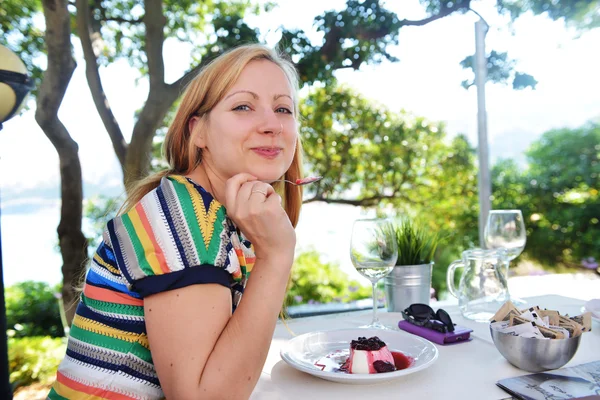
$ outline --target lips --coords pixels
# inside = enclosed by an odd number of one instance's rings
[[[282,152],[282,148],[276,147],[256,147],[251,149],[258,155],[264,158],[271,159],[275,158]]]

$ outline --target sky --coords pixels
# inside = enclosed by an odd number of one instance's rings
[[[513,91],[510,87],[494,84],[486,85],[489,145],[492,163],[499,158],[513,158],[525,165],[524,150],[545,131],[556,128],[581,126],[587,121],[600,118],[600,60],[594,52],[600,42],[600,29],[577,35],[560,21],[554,22],[542,16],[525,15],[510,27],[506,18],[497,15],[490,1],[474,3],[491,27],[486,38],[487,50],[507,51],[517,62],[516,69],[534,76],[539,82],[536,90]],[[363,66],[359,71],[345,70],[337,72],[338,79],[369,98],[394,110],[405,110],[446,124],[448,135],[465,134],[474,146],[477,142],[477,101],[475,88],[464,90],[459,83],[470,76],[458,64],[465,56],[475,53],[474,23],[478,17],[472,13],[442,19],[423,27],[405,27],[400,32],[399,45],[388,49],[400,62]],[[59,195],[60,181],[56,151],[35,122],[33,108],[5,123],[0,136],[0,186],[2,217],[1,222],[5,285],[27,279],[39,279],[54,283],[59,281],[61,261],[56,249],[60,202]],[[87,197],[100,193],[114,195],[122,192],[121,173],[109,139],[97,114],[85,78],[85,66],[78,43],[74,42],[78,64],[59,113],[60,118],[78,144]],[[323,253],[325,259],[336,262],[353,277],[358,277],[349,262],[348,247],[351,222],[365,212],[352,207],[310,204],[304,208],[298,228],[298,249],[315,248]],[[278,39],[278,27],[305,29],[313,41],[318,42],[322,37],[312,29],[313,17],[327,10],[343,8],[345,2],[336,0],[280,1],[273,12],[249,19],[249,24],[260,29],[267,43],[274,44]],[[142,106],[148,90],[146,81],[136,82],[137,74],[122,60],[100,71],[108,99],[127,139],[132,132],[134,111]],[[186,47],[167,42],[164,51],[167,82],[175,81],[189,65]],[[417,0],[387,1],[388,8],[408,19],[421,19],[425,14]]]

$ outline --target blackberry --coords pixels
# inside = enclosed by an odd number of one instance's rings
[[[378,360],[373,363],[373,366],[378,373],[391,372],[395,371],[396,369],[394,365],[389,362],[380,360]]]
[[[367,339],[366,337],[360,337],[356,340],[351,340],[351,348],[355,350],[372,351],[380,350],[382,348],[386,346],[386,344],[376,336]]]

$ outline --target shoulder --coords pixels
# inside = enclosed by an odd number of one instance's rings
[[[208,240],[211,232],[215,225],[225,226],[226,212],[224,207],[203,188],[184,176],[175,175],[162,178],[158,187],[148,193],[128,211],[110,221],[108,225],[108,231],[122,230],[130,235],[136,232],[148,231],[159,225],[167,225],[169,229],[175,231],[185,228],[194,236],[202,235]],[[198,226],[201,232],[195,232]]]
[[[230,225],[227,220],[224,207],[219,203],[205,190],[187,178],[180,176],[170,176],[162,179],[160,185],[146,195],[133,207],[125,213],[108,222],[104,238],[114,251],[117,263],[129,282],[133,282],[152,276],[169,274],[204,265],[226,268],[226,249],[230,239]]]

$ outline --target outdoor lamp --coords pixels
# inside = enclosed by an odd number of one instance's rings
[[[17,114],[24,103],[27,95],[33,88],[33,81],[27,74],[26,67],[17,55],[3,45],[0,45],[0,130],[2,127],[2,123]]]

